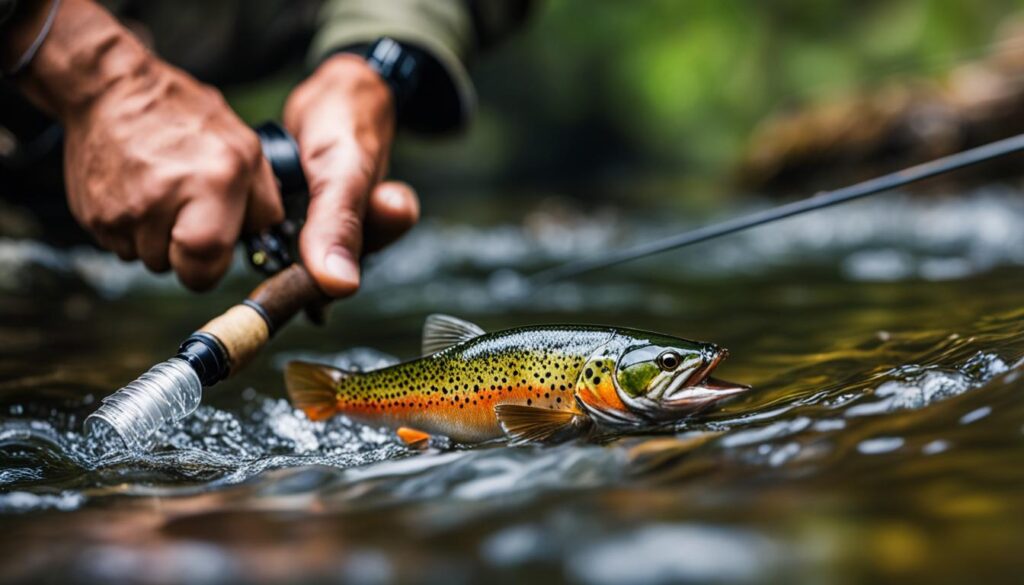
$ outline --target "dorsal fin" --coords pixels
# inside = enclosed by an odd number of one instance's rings
[[[486,333],[483,329],[472,323],[449,315],[439,314],[431,314],[426,319],[424,324],[422,342],[422,355],[429,355],[443,350],[455,345],[472,339]]]

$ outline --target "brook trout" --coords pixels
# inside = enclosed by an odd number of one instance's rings
[[[356,374],[321,364],[295,361],[286,365],[286,385],[293,403],[315,421],[341,413],[367,424],[403,427],[434,435],[444,435],[460,443],[475,443],[504,438],[513,443],[561,441],[596,431],[619,432],[641,429],[690,416],[750,387],[713,379],[710,375],[728,353],[716,345],[630,329],[577,325],[531,326],[490,333],[471,323],[446,315],[430,315],[424,326],[422,358],[373,371]]]

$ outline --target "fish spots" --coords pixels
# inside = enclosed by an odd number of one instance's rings
[[[611,361],[602,356],[596,356],[586,362],[583,374],[577,381],[576,393],[580,401],[589,407],[598,411],[609,412],[626,412],[627,408],[619,396],[610,376],[604,376]]]
[[[517,404],[548,409],[565,409],[576,405],[577,384],[582,382],[582,368],[592,368],[586,384],[593,385],[593,377],[601,377],[600,388],[608,384],[604,371],[587,360],[609,337],[609,330],[565,328],[532,328],[485,335],[441,353],[348,378],[339,386],[339,411],[353,413],[366,412],[373,418],[384,418],[383,423],[408,426],[448,436],[471,429],[473,433],[501,433],[494,415],[494,406],[498,404]]]

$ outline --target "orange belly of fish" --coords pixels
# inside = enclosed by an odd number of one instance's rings
[[[499,404],[512,404],[564,410],[576,410],[571,388],[562,389],[527,385],[494,390],[482,390],[478,393],[454,392],[447,395],[435,393],[430,395],[416,394],[377,401],[346,401],[343,397],[339,397],[338,407],[340,412],[362,422],[370,424],[382,424],[393,428],[407,427],[433,434],[445,435],[457,441],[476,442],[503,437],[504,433],[495,415],[494,407]]]

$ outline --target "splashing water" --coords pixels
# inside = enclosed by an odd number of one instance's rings
[[[132,452],[124,449],[117,437],[59,430],[46,421],[8,421],[1,427],[0,447],[13,458],[37,450],[46,450],[50,467],[79,472],[79,477],[70,482],[85,491],[105,485],[107,479],[123,482],[124,474],[140,472],[151,482],[158,479],[169,482],[202,481],[207,488],[238,483],[269,469],[307,465],[322,465],[344,468],[402,456],[409,453],[389,432],[354,423],[341,417],[322,422],[311,422],[284,400],[268,398],[249,388],[242,393],[243,404],[237,413],[202,405],[191,415],[176,423],[165,426],[152,439],[153,447],[147,452]],[[45,473],[6,464],[0,479],[0,487],[16,490],[49,479]],[[382,354],[358,350],[336,356],[334,363],[358,370],[362,364],[379,367]],[[150,485],[124,487],[123,493],[136,494],[153,492]],[[32,509],[27,500],[19,508]]]

